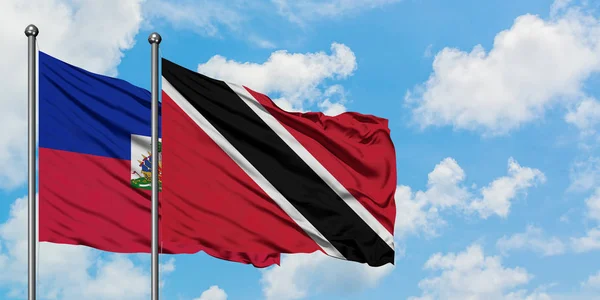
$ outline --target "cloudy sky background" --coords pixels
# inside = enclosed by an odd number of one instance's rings
[[[220,1],[162,0],[4,0],[0,5],[0,90],[0,241],[0,299],[23,298],[26,294],[26,39],[22,30],[31,22],[40,27],[39,50],[91,71],[121,78],[148,89],[151,51],[146,39],[153,30],[162,34],[161,55],[203,74],[246,85],[270,95],[283,109],[299,111],[322,111],[328,114],[356,111],[388,118],[397,152],[398,173],[396,234],[398,259],[396,265],[376,268],[336,260],[320,254],[284,256],[281,266],[262,270],[214,259],[202,254],[161,257],[162,299],[220,300],[237,299],[600,299],[600,99],[600,2],[580,0],[483,1],[461,0],[306,0]],[[150,286],[149,255],[116,255],[87,248],[43,243],[40,247],[39,284],[42,299],[148,299]]]

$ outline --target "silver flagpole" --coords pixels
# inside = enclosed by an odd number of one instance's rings
[[[37,92],[36,79],[37,64],[36,55],[36,38],[39,32],[38,28],[33,24],[26,27],[25,34],[28,39],[28,300],[36,300],[36,238],[37,226],[36,217],[37,213],[36,200],[36,129],[37,124],[36,119],[36,90]]]
[[[151,281],[151,300],[159,300],[159,267],[158,244],[159,239],[158,224],[159,220],[158,207],[158,162],[159,158],[158,149],[158,81],[159,76],[158,71],[159,57],[158,53],[161,36],[157,33],[153,33],[149,36],[148,40],[151,45],[151,86],[152,100],[151,104],[152,118],[151,124],[152,128],[151,133],[151,152],[152,156],[151,165],[152,171],[151,176],[151,190],[152,216],[151,269],[152,276]]]

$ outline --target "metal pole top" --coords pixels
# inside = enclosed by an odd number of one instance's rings
[[[162,40],[161,35],[155,32],[153,33],[151,33],[148,39],[148,42],[151,44],[160,44]]]
[[[28,37],[32,36],[37,37],[38,33],[39,35],[39,31],[38,29],[35,25],[31,24],[25,28],[25,35]],[[160,39],[160,36],[159,37]]]

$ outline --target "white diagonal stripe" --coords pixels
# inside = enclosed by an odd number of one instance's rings
[[[335,177],[298,141],[294,138],[292,134],[274,117],[242,86],[235,84],[227,83],[230,88],[281,138],[310,168],[324,180],[327,184],[380,238],[394,251],[394,239],[392,234],[363,206]]]
[[[165,78],[162,78],[162,89],[210,138],[235,162],[239,165],[246,174],[270,197],[281,207],[283,211],[287,214],[306,232],[308,236],[312,238],[321,249],[330,256],[342,259],[346,259],[297,209],[248,161],[210,122],[185,99]]]

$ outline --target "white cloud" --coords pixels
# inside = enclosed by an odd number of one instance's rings
[[[346,108],[343,104],[339,103],[331,103],[329,99],[325,99],[323,102],[318,104],[319,107],[325,115],[333,116],[338,115],[345,112]]]
[[[408,186],[398,186],[395,194],[396,204],[396,214],[397,214],[395,226],[396,236],[400,238],[412,233],[424,232],[427,236],[437,236],[437,229],[447,224],[443,219],[439,217],[439,211],[435,206],[431,206],[427,197],[415,197]],[[418,191],[417,195],[424,192]]]
[[[476,45],[470,53],[453,48],[445,48],[436,55],[433,64],[433,72],[425,83],[407,93],[405,100],[413,109],[414,121],[422,127],[450,125],[457,129],[475,130],[487,135],[505,134],[531,121],[542,118],[547,109],[557,104],[572,103],[585,97],[581,87],[590,75],[600,70],[600,22],[594,17],[587,15],[575,8],[565,8],[565,1],[560,1],[555,4],[555,14],[549,21],[530,14],[517,17],[512,27],[497,34],[494,40],[493,48],[487,53],[481,45]]]
[[[175,260],[174,258],[170,258],[169,260],[164,263],[160,264],[159,269],[160,274],[166,274],[171,273],[175,271]]]
[[[588,98],[577,104],[576,108],[572,110],[566,114],[565,119],[568,123],[574,124],[575,126],[579,128],[584,136],[588,136],[593,134],[597,131],[595,129],[598,124],[600,124],[600,102],[592,98]]]
[[[544,298],[527,298],[525,291],[512,291],[518,287],[526,284],[534,277],[521,267],[510,268],[502,265],[501,257],[495,256],[485,256],[481,245],[473,244],[464,251],[457,254],[453,253],[443,254],[439,253],[433,254],[425,264],[424,269],[432,271],[440,271],[437,275],[421,280],[418,285],[424,293],[419,297],[412,297],[413,300],[422,299],[446,299],[450,300],[457,299],[487,299],[491,300],[498,299],[546,299]]]
[[[400,2],[400,0],[324,0],[306,0],[302,1],[286,0],[271,0],[278,8],[279,13],[289,18],[289,20],[298,24],[303,25],[306,21],[310,21],[318,18],[329,17],[338,17],[342,15],[377,8],[389,4]]]
[[[570,171],[570,177],[571,183],[568,189],[570,191],[584,192],[590,190],[594,188],[600,184],[600,157],[592,156],[586,159],[577,161],[572,164]]]
[[[261,283],[263,287],[263,292],[267,300],[286,300],[303,299],[312,294],[323,293],[352,294],[368,288],[373,288],[386,276],[393,271],[394,266],[389,264],[381,267],[371,267],[367,265],[351,262],[329,257],[319,252],[309,254],[299,254],[283,256],[280,266],[276,266],[262,271]]]
[[[62,295],[61,299],[138,299],[147,298],[149,294],[148,284],[150,279],[148,275],[143,268],[137,266],[129,259],[122,255],[114,255],[108,263],[101,260],[97,262],[97,269],[96,274],[90,275],[87,280],[79,282],[80,286],[74,287],[73,281],[67,283],[57,282],[63,280],[58,278],[64,271],[53,274],[53,277],[57,280],[52,285],[54,289],[62,285]],[[83,271],[79,266],[79,271]]]
[[[600,250],[600,228],[594,228],[589,230],[588,229],[586,236],[581,237],[577,238],[571,238],[572,247],[574,251],[579,253],[592,251],[596,250]]]
[[[194,300],[227,300],[228,297],[225,291],[217,286],[211,286],[210,288],[203,292],[199,298],[195,298]]]
[[[589,197],[585,200],[585,202],[587,209],[587,215],[590,219],[598,221],[600,224],[600,188],[596,188],[595,192]]]
[[[437,234],[437,229],[447,223],[440,216],[440,212],[450,209],[461,211],[465,213],[478,213],[481,218],[486,218],[493,214],[506,218],[510,211],[511,201],[515,199],[518,193],[524,193],[527,189],[544,180],[544,174],[539,170],[521,166],[511,157],[508,161],[508,175],[497,178],[479,192],[482,195],[478,196],[463,182],[466,176],[464,171],[453,158],[446,158],[440,162],[428,176],[427,190],[413,193],[409,186],[399,186],[396,191],[397,212],[396,229],[396,234],[400,236],[410,233],[422,232],[428,235],[433,236]]]
[[[531,225],[529,225],[524,233],[519,233],[515,234],[510,237],[504,236],[497,241],[496,245],[499,250],[504,253],[512,250],[527,249],[538,253],[544,256],[551,256],[565,253],[566,247],[562,241],[555,237],[546,237],[541,229]]]
[[[425,194],[431,204],[438,207],[443,208],[462,205],[467,201],[470,195],[466,187],[459,185],[465,178],[465,172],[453,158],[447,158],[438,164],[437,164],[432,172],[428,174],[428,181],[427,185],[428,189]]]
[[[113,300],[124,299],[148,299],[150,291],[150,276],[147,268],[135,264],[130,255],[114,254],[103,256],[101,252],[88,247],[46,243],[39,243],[39,262],[38,283],[40,296],[47,298],[72,299],[109,299]],[[0,225],[0,282],[0,286],[6,286],[12,289],[12,295],[24,295],[27,284],[27,198],[20,198],[15,201],[11,207],[9,219]],[[161,277],[174,270],[174,260],[172,259],[160,266],[163,272]]]
[[[599,270],[596,274],[592,275],[589,276],[587,280],[581,283],[582,287],[590,289],[599,290],[600,292],[600,272]]]
[[[275,43],[256,34],[252,27],[255,16],[258,15],[263,21],[274,15],[282,15],[295,24],[303,26],[309,21],[319,18],[330,18],[352,13],[359,13],[367,9],[371,9],[401,1],[397,0],[312,0],[296,1],[282,0],[260,1],[234,0],[221,1],[217,0],[148,0],[144,6],[144,12],[148,19],[145,25],[152,27],[154,22],[164,20],[177,29],[189,30],[205,36],[222,38],[225,33],[232,33],[241,38],[260,48],[271,49],[276,47]],[[273,22],[281,22],[278,18]]]
[[[224,26],[231,30],[236,30],[240,28],[245,20],[244,14],[240,13],[241,5],[240,1],[228,1],[226,5],[224,2],[208,0],[193,1],[187,0],[170,1],[160,0],[149,0],[144,6],[145,15],[154,20],[158,19],[168,21],[174,28],[190,30],[206,36],[218,36],[220,32],[219,27]]]
[[[423,54],[424,57],[427,58],[431,57],[433,55],[432,50],[433,48],[433,44],[431,44],[427,46]]]
[[[427,191],[422,191],[412,192],[410,187],[406,186],[399,186],[396,191],[395,197],[397,205],[396,208],[397,213],[395,233],[400,237],[410,233],[416,233],[421,231],[428,235],[432,236],[436,235],[436,229],[446,224],[445,221],[439,217],[439,212],[445,209],[455,207],[463,207],[471,196],[467,188],[461,184],[465,177],[464,171],[453,158],[446,158],[435,166],[434,170],[428,174]]]
[[[555,0],[551,6],[550,12],[552,16],[556,16],[559,13],[563,11],[569,7],[569,4],[573,1],[571,0]]]
[[[592,228],[587,231],[585,236],[579,237],[575,237],[571,238],[571,245],[574,251],[579,253],[600,250],[600,227],[595,227],[597,228]],[[585,201],[586,207],[586,217],[591,220],[596,222],[597,225],[600,225],[600,188],[596,188],[593,194],[588,197]]]
[[[344,105],[346,102],[346,94],[343,86],[339,85],[335,85],[328,87],[324,94],[324,100],[320,103],[318,103],[318,106],[325,115],[334,116],[346,112],[346,108]]]
[[[544,292],[541,292],[535,291],[532,293],[528,293],[528,291],[524,290],[520,290],[516,292],[512,292],[504,296],[503,300],[549,300],[553,299],[558,300],[554,295],[550,295]],[[575,299],[571,298],[569,299],[573,300]]]
[[[26,176],[26,140],[27,116],[26,112],[27,102],[27,54],[27,40],[24,34],[24,28],[32,22],[40,28],[38,42],[40,50],[94,72],[112,75],[116,75],[116,67],[119,63],[124,51],[132,47],[142,19],[141,6],[142,0],[73,1],[65,0],[34,0],[25,2],[18,0],[4,0],[0,12],[0,39],[5,47],[0,48],[0,69],[11,71],[0,73],[0,88],[3,92],[0,102],[0,129],[0,165],[0,188],[13,188],[23,183]],[[106,16],[110,16],[108,23]]]
[[[275,43],[271,41],[253,34],[248,36],[248,40],[260,48],[267,49],[272,49],[277,47]]]
[[[214,56],[206,62],[198,66],[198,72],[219,79],[247,86],[259,92],[268,94],[272,97],[277,96],[274,100],[279,106],[287,110],[301,110],[318,102],[327,109],[333,108],[332,113],[342,111],[343,103],[340,101],[332,102],[331,97],[341,94],[343,99],[343,92],[338,85],[328,86],[323,86],[325,80],[338,80],[346,78],[351,75],[357,67],[356,62],[356,57],[349,47],[334,42],[331,46],[331,55],[323,52],[309,53],[290,53],[286,51],[276,51],[263,63],[241,63],[233,60],[229,60],[219,55]]]
[[[501,177],[495,180],[489,185],[482,189],[482,197],[470,203],[470,209],[478,212],[482,218],[486,218],[493,214],[506,218],[510,210],[511,203],[510,200],[515,198],[516,194],[520,192],[525,193],[527,189],[540,183],[544,183],[546,179],[543,173],[539,170],[521,166],[511,157],[508,162],[508,176]]]

